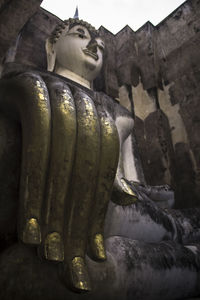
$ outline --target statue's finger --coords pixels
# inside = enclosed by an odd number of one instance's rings
[[[76,256],[72,259],[65,259],[65,261],[62,266],[62,275],[65,285],[70,289],[78,293],[83,293],[91,291],[91,287],[90,278],[88,273],[88,269],[85,260],[85,258],[78,256]]]
[[[91,209],[95,200],[94,196],[98,174],[100,147],[100,129],[98,117],[96,109],[92,100],[86,93],[76,90],[74,96],[77,112],[77,132],[76,155],[73,168],[73,174],[70,189],[70,193],[67,197],[67,213],[65,229],[66,229],[65,236],[65,255],[66,265],[69,265],[70,272],[69,273],[70,281],[73,288],[80,291],[90,290],[89,278],[87,275],[87,271],[84,260],[86,249],[88,233],[89,219],[92,213]]]
[[[41,240],[41,232],[40,228],[41,222],[41,210],[43,199],[45,184],[45,176],[47,167],[50,137],[50,119],[51,115],[48,94],[46,86],[41,77],[35,73],[31,72],[27,72],[8,80],[6,86],[10,90],[7,94],[6,101],[1,104],[5,110],[9,107],[9,110],[13,112],[13,116],[21,123],[22,133],[22,160],[21,167],[20,190],[19,219],[18,230],[19,236],[24,243],[33,244],[40,244]]]
[[[68,190],[72,174],[72,168],[74,159],[76,136],[76,110],[73,97],[69,88],[64,82],[54,79],[47,79],[46,81],[51,101],[52,119],[51,142],[51,146],[49,168],[47,179],[47,188],[45,193],[46,207],[45,216],[44,216],[46,228],[44,243],[44,254],[46,259],[57,261],[64,261],[64,251],[63,234],[65,214],[65,200]]]
[[[119,139],[117,129],[115,125],[114,120],[108,115],[99,111],[99,116],[101,127],[101,150],[99,171],[97,185],[95,195],[95,201],[93,205],[92,213],[90,218],[89,237],[89,247],[88,252],[92,258],[96,259],[101,261],[106,259],[106,255],[104,247],[104,222],[108,204],[111,197],[111,194],[116,172],[118,164],[119,154]]]

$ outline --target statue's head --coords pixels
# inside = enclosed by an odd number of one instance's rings
[[[48,70],[53,71],[60,74],[64,73],[64,69],[74,73],[88,81],[91,82],[96,78],[101,69],[103,61],[104,42],[100,37],[98,31],[88,23],[78,19],[68,19],[70,20],[64,21],[62,25],[58,25],[46,43]]]

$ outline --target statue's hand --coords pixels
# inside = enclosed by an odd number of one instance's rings
[[[23,146],[20,195],[19,236],[24,243],[35,245],[39,245],[39,252],[45,259],[64,263],[67,281],[74,290],[85,291],[90,289],[89,278],[85,261],[86,250],[92,258],[101,261],[106,259],[103,236],[105,215],[110,198],[118,162],[119,150],[118,134],[113,120],[105,111],[97,110],[92,99],[83,91],[75,87],[71,88],[63,81],[54,77],[48,77],[43,80],[40,76],[32,74],[25,74],[18,79],[23,81],[23,86],[28,94],[25,93],[22,105],[20,119],[22,123]],[[27,110],[35,104],[35,111],[31,117],[32,123],[29,122],[30,115],[26,116]],[[31,130],[35,134],[32,140]],[[45,115],[43,120],[41,112]]]

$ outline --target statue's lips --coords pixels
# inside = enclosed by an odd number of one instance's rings
[[[85,54],[90,56],[96,60],[98,60],[98,55],[95,53],[91,51],[86,48],[84,49],[83,50],[83,51]]]

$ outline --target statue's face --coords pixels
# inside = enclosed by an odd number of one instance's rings
[[[56,56],[56,67],[62,67],[67,69],[79,75],[89,81],[91,81],[96,78],[102,66],[103,60],[104,43],[100,37],[94,37],[85,26],[81,25],[76,25],[68,31],[62,33],[55,46]]]

